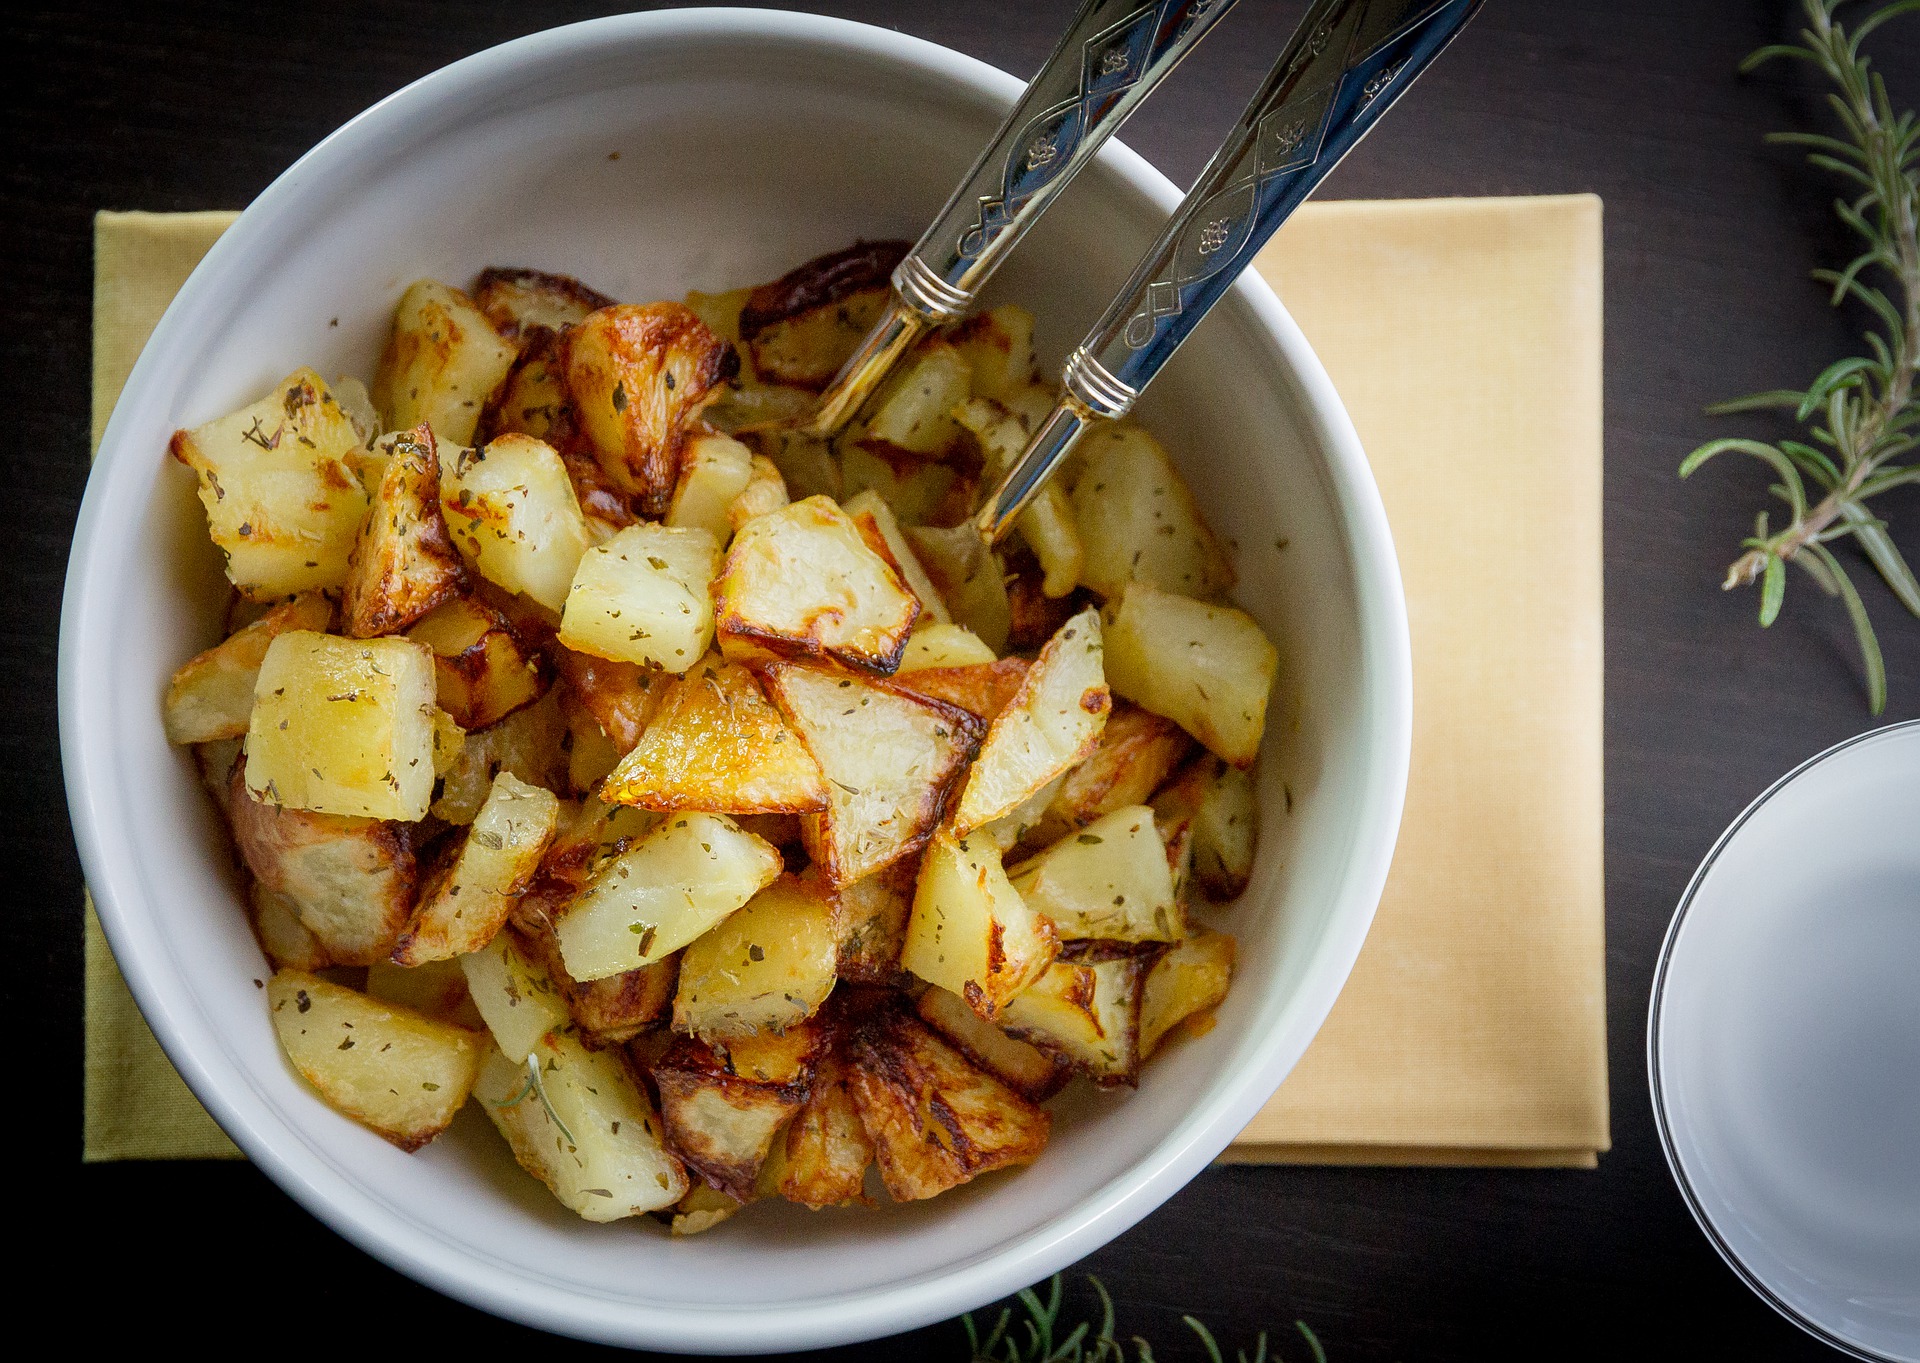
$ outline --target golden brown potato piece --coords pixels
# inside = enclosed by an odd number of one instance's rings
[[[782,876],[738,910],[684,949],[674,1007],[674,1029],[712,1040],[726,1040],[755,1033],[788,1031],[818,1012],[836,983],[836,943],[833,929],[834,903],[816,877]]]
[[[549,791],[522,782],[503,771],[467,832],[455,859],[427,886],[408,925],[390,956],[400,966],[414,966],[467,954],[485,946],[506,922],[514,903],[531,880],[555,831],[559,810],[558,799]]]
[[[869,545],[856,522],[823,494],[756,517],[738,529],[713,590],[719,647],[731,659],[744,662],[781,658],[806,659],[830,658],[883,676],[895,671],[919,610],[919,601],[888,559]]]
[[[1149,1058],[1172,1030],[1190,1019],[1198,1020],[1226,998],[1235,962],[1237,943],[1231,935],[1201,929],[1162,955],[1147,974],[1142,994],[1138,1047],[1142,1056]]]
[[[572,650],[554,641],[543,650],[578,701],[590,712],[618,753],[623,756],[637,744],[665,696],[670,679],[629,662],[612,661]]]
[[[565,459],[547,443],[529,435],[510,433],[495,437],[482,448],[449,451],[441,476],[442,510],[456,546],[482,576],[510,594],[524,593],[552,612],[562,610],[575,572],[593,537]]]
[[[757,376],[765,382],[819,391],[825,388],[878,317],[887,300],[890,274],[910,246],[902,241],[865,242],[812,259],[776,280],[752,290],[738,314],[738,335],[749,351]]]
[[[660,1123],[642,1087],[631,1077],[618,1053],[588,1050],[578,1039],[556,1029],[539,1040],[525,1064],[515,1064],[490,1047],[474,1090],[488,1116],[506,1138],[521,1166],[545,1183],[562,1204],[588,1220],[602,1223],[671,1206],[688,1192],[684,1166],[665,1147]]]
[[[274,1030],[291,1064],[330,1105],[409,1153],[428,1143],[449,1125],[473,1089],[480,1062],[479,1037],[470,1031],[367,996],[306,972],[281,970],[268,981],[267,997]]]
[[[583,321],[591,312],[614,305],[614,300],[570,276],[529,269],[491,267],[483,270],[474,283],[473,299],[500,335],[514,339],[537,327],[560,332]]]
[[[249,911],[256,938],[269,962],[276,969],[318,971],[336,964],[319,940],[301,921],[293,901],[284,895],[269,889],[256,879],[249,885]]]
[[[836,910],[837,972],[841,980],[872,984],[901,984],[907,979],[900,962],[917,878],[917,862],[908,858],[842,888],[835,897]]]
[[[1019,691],[993,721],[960,794],[952,822],[956,833],[965,834],[1013,811],[1048,784],[1094,751],[1112,705],[1102,666],[1101,632],[1098,612],[1090,608],[1069,619],[1050,640],[1024,678]]]
[[[1050,1114],[986,1072],[940,1038],[899,1004],[878,1008],[853,1023],[847,1040],[848,1082],[889,1192],[898,1202],[928,1198],[990,1170],[1031,1162],[1043,1150],[1050,1133]]]
[[[172,437],[171,454],[196,474],[213,541],[223,554],[229,579],[249,599],[266,600],[300,591],[340,586],[366,507],[366,495],[346,459],[361,448],[359,434],[322,379],[311,369],[299,369],[282,380],[266,397],[233,413]]]
[[[1185,915],[1174,886],[1173,867],[1152,809],[1128,805],[1076,832],[1070,833],[1008,873],[1026,904],[1055,923],[1063,939],[1133,942],[1171,942],[1184,937]]]
[[[636,500],[644,514],[657,517],[666,513],[677,478],[682,447],[699,412],[738,368],[733,347],[706,327],[695,313],[680,303],[660,302],[644,305],[615,305],[595,311],[568,335],[568,382],[581,425],[603,468],[616,487]]]
[[[946,338],[968,360],[974,394],[1003,402],[1033,382],[1035,369],[1033,345],[1034,316],[1026,309],[1015,304],[1005,304],[976,314],[946,331]]]
[[[427,645],[434,654],[437,702],[463,730],[486,729],[514,711],[540,698],[551,682],[552,670],[538,651],[522,640],[505,617],[475,598],[465,597],[447,602],[424,617],[408,631],[408,638]]]
[[[995,720],[1020,691],[1030,666],[1024,658],[1010,657],[986,663],[924,668],[896,675],[895,683],[922,695],[961,707],[989,724]]]
[[[735,1073],[726,1054],[701,1041],[681,1037],[652,1070],[670,1148],[708,1183],[744,1201],[752,1194],[757,1173],[779,1128],[807,1101],[806,1077],[790,1082],[760,1082]]]
[[[558,792],[566,787],[567,764],[563,744],[567,730],[556,692],[551,691],[533,703],[522,707],[487,728],[467,734],[452,765],[440,775],[436,797],[429,810],[432,816],[454,826],[470,824],[490,793],[495,777],[505,770],[524,782]]]
[[[393,329],[377,369],[371,394],[388,430],[403,430],[427,423],[440,440],[463,447],[471,441],[483,408],[506,378],[516,356],[516,347],[496,330],[489,319],[463,292],[424,278],[410,285],[396,307]]]
[[[680,956],[676,954],[632,971],[584,982],[576,981],[568,974],[550,930],[515,935],[515,941],[543,965],[587,1043],[595,1048],[622,1044],[666,1017],[674,999]]]
[[[342,598],[342,629],[350,636],[364,638],[399,632],[463,591],[468,583],[465,564],[451,542],[440,503],[438,455],[432,430],[424,424],[381,439],[387,461],[350,558]]]
[[[1008,1001],[1043,973],[1060,948],[1054,924],[1034,913],[1006,877],[998,847],[984,833],[957,840],[944,830],[937,833],[923,856],[900,964],[915,976],[960,995],[982,1018],[995,1019]]]
[[[979,724],[968,712],[883,682],[783,662],[765,671],[770,696],[819,764],[827,783],[828,809],[803,817],[802,833],[809,854],[823,866],[834,887],[849,885],[924,847],[943,812],[948,792],[978,744]]]
[[[926,572],[946,604],[954,622],[972,631],[997,655],[1007,651],[1012,620],[1003,564],[999,556],[987,547],[971,523],[942,528],[919,525],[908,526],[907,534]]]
[[[377,962],[368,968],[365,991],[369,997],[482,1033],[488,1030],[485,1020],[473,1001],[463,968],[458,960],[445,960],[414,967],[396,966],[391,961]]]
[[[196,744],[243,737],[253,708],[255,680],[273,637],[290,630],[325,631],[331,626],[333,607],[321,592],[305,592],[276,605],[217,645],[192,659],[172,675],[162,709],[168,741],[178,744]]]
[[[452,736],[439,725],[432,655],[425,646],[397,637],[357,640],[291,629],[272,638],[259,668],[247,738],[249,783],[255,793],[288,807],[338,815],[416,821],[429,812],[439,759]]]
[[[772,461],[756,453],[751,459],[748,483],[727,507],[727,521],[730,534],[735,533],[748,522],[787,506],[791,500],[786,481],[780,470]]]
[[[682,678],[674,679],[639,742],[619,763],[601,793],[602,800],[661,811],[692,810],[734,814],[815,812],[826,807],[827,793],[818,763],[767,700],[750,670],[711,654]]]
[[[366,965],[388,954],[408,921],[418,876],[411,832],[407,825],[283,808],[255,798],[246,785],[246,761],[233,765],[230,788],[230,815],[236,849],[262,886],[290,899],[299,918],[336,965]]]
[[[1059,834],[1082,827],[1122,807],[1145,804],[1194,749],[1194,743],[1176,723],[1124,701],[1118,701],[1106,723],[1095,751],[1067,774],[1047,810],[1049,829],[1056,825]]]
[[[845,1065],[831,1052],[818,1064],[806,1103],[788,1124],[784,1136],[784,1159],[777,1184],[778,1195],[813,1209],[866,1202],[863,1187],[866,1170],[873,1160],[873,1146],[860,1119],[858,1107],[847,1088]]]
[[[1000,1022],[1009,1033],[1055,1055],[1102,1086],[1135,1086],[1144,1051],[1140,1043],[1141,995],[1152,958],[1106,943],[1077,944],[1071,957],[1055,961],[1039,979],[1009,1003]]]
[[[703,1183],[696,1182],[673,1208],[670,1218],[670,1234],[676,1238],[704,1233],[732,1217],[747,1204],[727,1193]]]
[[[1239,767],[1250,767],[1257,758],[1265,726],[1267,708],[1278,665],[1277,651],[1258,623],[1242,611],[1164,592],[1142,582],[1133,582],[1110,611],[1106,634],[1106,670],[1114,692],[1176,722],[1219,756]]]
[[[976,1063],[1034,1102],[1043,1101],[1064,1086],[1072,1074],[1069,1068],[1042,1050],[1012,1036],[978,1014],[959,995],[935,985],[923,990],[915,1004],[920,1017]]]

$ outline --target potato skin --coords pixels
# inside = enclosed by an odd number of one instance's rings
[[[349,559],[341,606],[344,633],[356,638],[369,638],[401,631],[468,588],[467,566],[453,544],[441,509],[439,489],[440,466],[432,430],[424,424],[391,438],[391,454]]]
[[[567,336],[567,378],[579,420],[601,466],[615,486],[631,497],[645,515],[658,518],[667,512],[677,478],[681,453],[695,415],[739,369],[736,351],[681,303],[662,302],[644,305],[614,305],[591,314]]]
[[[911,246],[905,241],[864,242],[811,259],[777,279],[753,289],[740,309],[737,326],[740,342],[747,348],[761,380],[817,392],[824,389],[869,324],[864,318],[884,306],[890,275]]]

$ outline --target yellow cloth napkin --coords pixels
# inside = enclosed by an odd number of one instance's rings
[[[1415,661],[1415,742],[1407,811],[1387,892],[1351,982],[1302,1064],[1224,1158],[1240,1162],[1587,1165],[1608,1145],[1601,874],[1600,241],[1598,200],[1569,198],[1308,204],[1257,261],[1314,344],[1350,409],[1385,499],[1407,585]],[[237,1154],[172,1071],[135,1007],[88,909],[86,1159],[209,1157]],[[96,230],[95,441],[144,340],[174,292],[233,215],[100,214]]]
[[[1226,1156],[1239,1161],[1590,1165],[1610,1145],[1604,1007],[1602,716],[1601,207],[1595,196],[1308,204],[1255,262],[1312,342],[1351,414],[1383,495],[1406,585],[1413,651],[1414,731],[1408,798],[1392,869],[1369,939],[1332,1014],[1291,1076]]]

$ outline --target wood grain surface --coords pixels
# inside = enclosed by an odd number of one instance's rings
[[[1834,1357],[1748,1294],[1695,1230],[1671,1184],[1649,1119],[1643,1024],[1654,952],[1687,877],[1720,829],[1774,777],[1829,744],[1871,725],[1843,613],[1796,577],[1780,624],[1760,632],[1754,595],[1722,596],[1716,582],[1764,496],[1764,476],[1733,462],[1679,484],[1674,467],[1695,442],[1733,427],[1700,414],[1705,402],[1759,388],[1800,385],[1853,342],[1859,320],[1830,313],[1805,271],[1849,252],[1827,207],[1834,187],[1761,134],[1819,114],[1804,79],[1782,70],[1736,79],[1741,55],[1790,31],[1797,5],[1766,0],[1497,0],[1329,183],[1327,196],[1381,197],[1597,191],[1606,201],[1607,904],[1614,1148],[1595,1171],[1215,1169],[1084,1265],[1115,1293],[1123,1332],[1148,1335],[1162,1360],[1200,1357],[1178,1318],[1192,1311],[1230,1345],[1305,1318],[1339,1363],[1376,1359]],[[499,4],[342,0],[332,5],[19,8],[0,20],[12,66],[4,90],[5,411],[0,670],[7,908],[0,916],[5,1016],[20,1028],[14,1096],[28,1266],[10,1293],[21,1304],[88,1290],[79,1338],[104,1351],[177,1338],[223,1356],[285,1338],[351,1353],[536,1348],[542,1357],[587,1353],[457,1305],[387,1270],[329,1232],[247,1165],[80,1165],[80,881],[60,776],[54,697],[57,625],[67,550],[87,467],[91,214],[99,208],[193,209],[244,205],[314,141],[374,101],[444,63],[528,31],[620,8],[555,0]],[[1194,176],[1304,9],[1299,0],[1247,0],[1131,124],[1125,138],[1182,184]],[[805,7],[901,28],[1027,76],[1065,23],[1071,0],[956,0],[930,5],[818,0]],[[1887,648],[1892,719],[1920,715],[1920,629],[1863,566],[1858,576]],[[1906,21],[1875,40],[1897,100],[1920,101],[1920,22]],[[963,1356],[957,1328],[840,1351],[846,1359]],[[1919,504],[1910,492],[1885,501],[1899,538]],[[1281,1356],[1306,1356],[1289,1328]]]

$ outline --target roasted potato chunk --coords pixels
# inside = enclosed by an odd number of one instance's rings
[[[1175,721],[1220,757],[1240,767],[1251,766],[1259,752],[1268,701],[1278,663],[1276,650],[1253,618],[1232,607],[1210,605],[1135,582],[1111,611],[1106,638],[1106,671],[1113,690],[1147,709]]]
[[[484,406],[506,378],[517,354],[513,345],[463,292],[424,278],[409,286],[398,304],[389,341],[379,363],[371,393],[388,431],[406,430],[426,423],[438,439],[453,445],[469,444]]]
[[[594,311],[614,305],[614,300],[570,276],[519,268],[490,268],[483,270],[474,283],[473,300],[500,335],[514,339],[537,327],[559,332],[578,324]]]
[[[661,516],[668,510],[690,424],[738,368],[733,347],[706,327],[695,313],[680,303],[660,302],[643,305],[616,305],[600,309],[581,321],[568,338],[568,381],[581,425],[608,477],[649,516]]]
[[[973,394],[1003,402],[1031,384],[1036,370],[1033,343],[1034,317],[1027,309],[1015,304],[1004,304],[976,314],[946,331],[946,338],[968,363]]]
[[[524,593],[553,612],[563,609],[574,574],[589,543],[588,528],[565,463],[552,447],[530,435],[510,434],[497,437],[481,449],[459,451],[442,467],[442,509],[455,544],[482,575],[510,593]]]
[[[714,609],[708,589],[719,563],[719,545],[711,531],[637,523],[582,556],[569,591],[558,638],[568,649],[683,674],[705,654],[714,631]]]
[[[223,554],[228,579],[248,598],[262,600],[342,584],[367,505],[366,493],[346,461],[360,446],[360,436],[319,375],[307,368],[288,375],[262,400],[192,430],[176,431],[171,442],[171,454],[195,473],[213,541]]]
[[[752,519],[738,530],[714,588],[719,646],[731,660],[750,661],[778,658],[829,658],[885,676],[896,668],[919,610],[918,600],[886,558],[871,548],[852,519],[827,497],[816,496]]]
[[[905,675],[896,675],[896,684],[916,693],[960,707],[990,725],[1020,693],[1030,665],[1024,658],[1010,657],[984,663],[919,669]]]
[[[1176,896],[1168,857],[1151,808],[1127,806],[1064,838],[1010,872],[1012,882],[1032,909],[1052,920],[1065,940],[1095,939],[1126,942],[1177,941],[1184,933],[1184,915]]]
[[[692,436],[684,448],[677,480],[664,523],[671,527],[704,529],[712,534],[717,544],[724,546],[734,531],[728,512],[753,481],[753,454],[746,446],[728,436],[711,432]]]
[[[900,964],[916,976],[959,995],[984,1018],[995,1018],[1007,1001],[1037,978],[1056,954],[1059,944],[1052,925],[1031,912],[1002,869],[999,850],[987,838],[955,839],[944,833],[937,834],[923,857]]]
[[[476,1034],[398,1006],[386,1004],[312,974],[281,969],[267,983],[268,1006],[276,1034],[291,1064],[331,1107],[366,1126],[404,1151],[418,1150],[447,1127],[472,1090],[480,1063]]]
[[[1122,700],[1114,706],[1093,752],[1066,775],[1046,813],[1063,835],[1124,807],[1145,804],[1193,749],[1193,742],[1176,723]]]
[[[974,1062],[1035,1103],[1045,1100],[1065,1085],[1072,1071],[1046,1052],[1005,1032],[1001,1027],[980,1017],[960,996],[938,986],[928,986],[915,1002],[919,1017]]]
[[[926,456],[942,456],[960,437],[960,428],[950,414],[969,399],[972,378],[965,356],[943,338],[934,337],[922,342],[906,359],[872,399],[864,424],[850,432],[842,442],[870,448],[874,446]]]
[[[496,776],[491,792],[467,832],[457,857],[440,877],[428,885],[408,925],[390,956],[397,965],[414,966],[471,953],[488,943],[506,922],[515,901],[531,880],[557,827],[558,799],[551,793],[504,772]]]
[[[873,1148],[860,1119],[858,1107],[847,1087],[845,1065],[831,1052],[818,1063],[806,1102],[787,1125],[783,1139],[783,1157],[775,1189],[781,1197],[814,1209],[866,1202],[863,1190],[866,1169],[873,1161]]]
[[[750,670],[710,655],[667,689],[660,708],[635,747],[621,760],[601,794],[602,800],[662,811],[693,810],[732,814],[816,812],[827,805],[826,787],[817,762],[764,696]]]
[[[678,974],[679,956],[671,956],[637,969],[589,981],[576,981],[568,974],[549,927],[538,933],[524,934],[516,940],[521,948],[535,954],[562,995],[566,1009],[590,1046],[598,1047],[622,1044],[666,1017],[672,1005]]]
[[[566,755],[562,748],[567,726],[555,693],[551,691],[534,703],[521,707],[489,727],[466,734],[456,758],[441,777],[430,814],[450,825],[470,824],[491,792],[495,777],[507,771],[523,782],[556,791],[566,787]]]
[[[168,741],[178,744],[197,744],[242,737],[247,731],[259,668],[274,637],[291,630],[326,632],[332,621],[332,605],[322,593],[309,591],[278,604],[222,642],[183,665],[170,680],[162,711]]]
[[[522,1167],[545,1183],[562,1204],[589,1221],[606,1222],[671,1206],[687,1193],[688,1181],[682,1163],[666,1149],[662,1128],[643,1090],[631,1079],[616,1051],[589,1051],[579,1040],[557,1031],[542,1037],[524,1064],[515,1064],[494,1048],[486,1056],[474,1091]]]
[[[539,652],[524,642],[504,617],[478,600],[463,597],[447,602],[424,617],[409,630],[407,637],[430,648],[434,656],[437,704],[463,729],[470,731],[488,728],[519,708],[541,698],[551,681],[551,671]]]
[[[887,559],[920,603],[921,611],[916,622],[917,630],[931,623],[948,624],[950,619],[945,603],[927,575],[892,509],[884,499],[868,488],[845,499],[843,510],[853,518],[870,546]]]
[[[1139,1049],[1142,1057],[1150,1057],[1171,1030],[1185,1021],[1202,1017],[1226,998],[1234,966],[1237,943],[1231,935],[1201,929],[1160,956],[1146,975],[1140,1008]]]
[[[1191,841],[1192,873],[1209,899],[1219,902],[1234,899],[1244,891],[1252,874],[1259,825],[1257,797],[1250,773],[1206,754],[1192,763],[1152,801],[1157,817],[1186,821]]]
[[[249,914],[256,938],[270,964],[276,969],[316,971],[332,966],[335,962],[322,943],[301,921],[295,901],[255,880],[249,885]]]
[[[365,965],[388,954],[409,918],[418,872],[410,832],[404,825],[369,819],[349,818],[283,807],[257,799],[247,787],[247,760],[242,760],[231,770],[230,817],[236,847],[249,870],[264,888],[290,899],[301,922],[336,965]]]
[[[485,1021],[497,1048],[513,1063],[524,1061],[544,1035],[568,1021],[569,1011],[559,989],[542,964],[537,951],[510,929],[498,932],[480,949],[457,958],[468,985],[471,1000]]]
[[[269,644],[257,677],[247,740],[249,784],[254,794],[286,807],[331,814],[412,821],[424,817],[431,802],[435,777],[435,684],[431,653],[423,646],[398,638],[351,640],[299,630],[280,633]]]
[[[708,1183],[744,1201],[751,1196],[759,1169],[777,1133],[806,1101],[808,1085],[803,1078],[796,1082],[761,1082],[736,1073],[726,1054],[697,1039],[678,1039],[650,1072],[659,1093],[666,1134],[671,1148]]]
[[[557,921],[555,933],[568,973],[578,980],[592,980],[649,965],[693,941],[748,901],[780,874],[783,864],[778,851],[719,815],[688,813],[671,818],[624,853],[603,865]]]
[[[852,1026],[847,1044],[849,1084],[889,1193],[898,1202],[932,1197],[989,1170],[1031,1162],[1044,1147],[1050,1133],[1050,1114],[965,1058],[902,1007],[876,1008]]]
[[[727,520],[730,533],[735,533],[749,521],[781,509],[790,503],[787,484],[779,468],[770,460],[756,453],[752,458],[748,483],[728,506]]]
[[[864,242],[811,260],[778,279],[752,290],[736,314],[737,335],[749,351],[756,375],[763,381],[818,392],[826,387],[886,306],[890,274],[908,249],[908,242]]]
[[[736,912],[687,946],[683,953],[674,1008],[674,1029],[708,1039],[726,1039],[756,1032],[782,1032],[812,1016],[826,1000],[836,981],[836,941],[833,929],[834,905],[824,888],[810,880],[787,875],[770,884]]]
[[[906,531],[925,570],[943,598],[954,622],[964,626],[980,638],[997,656],[1007,649],[1012,618],[1006,587],[1004,566],[970,523],[945,529],[915,525]]]
[[[639,740],[662,703],[671,679],[633,663],[603,659],[571,650],[556,643],[544,650],[575,699],[593,716],[619,755],[624,756]]]
[[[920,849],[942,815],[949,790],[978,744],[979,725],[967,712],[884,683],[791,664],[775,664],[765,672],[770,696],[818,763],[827,782],[828,806],[822,813],[805,815],[801,831],[808,851],[836,887],[849,885]]]
[[[1071,497],[1073,517],[1085,555],[1081,581],[1107,598],[1119,596],[1129,581],[1143,582],[1167,592],[1208,600],[1231,588],[1236,578],[1231,565],[1202,519],[1191,493],[1170,459],[1150,434],[1130,422],[1104,423],[1078,446],[1084,462]]]
[[[834,898],[836,916],[834,925],[838,975],[847,981],[875,984],[902,984],[908,980],[900,963],[918,875],[917,864],[907,859],[841,888]]]
[[[1103,670],[1099,614],[1091,608],[1071,618],[1046,645],[1010,703],[995,717],[963,787],[953,821],[956,833],[967,833],[1007,814],[1094,751],[1112,705]]]
[[[967,628],[951,623],[921,623],[910,637],[896,676],[903,679],[911,671],[950,670],[972,666],[990,666],[997,661],[991,649]],[[1024,676],[1024,665],[1018,670]]]
[[[342,596],[343,632],[353,637],[367,638],[399,632],[464,590],[467,584],[466,567],[451,542],[440,504],[439,464],[432,430],[424,425],[380,439],[386,462],[352,552]]]
[[[1085,556],[1070,503],[1058,480],[1044,484],[1016,519],[1015,529],[1034,554],[1044,574],[1043,590],[1046,597],[1061,598],[1072,592],[1081,579]],[[978,440],[983,453],[985,481],[995,483],[1016,465],[1025,450],[1029,434],[1026,422],[1003,404],[988,397],[973,397],[954,410],[955,420]]]
[[[1141,995],[1148,963],[1137,955],[1110,953],[1105,948],[1054,962],[1040,978],[1008,1003],[1002,1022],[1008,1032],[1054,1054],[1102,1086],[1135,1085],[1144,1051],[1140,1044]]]

